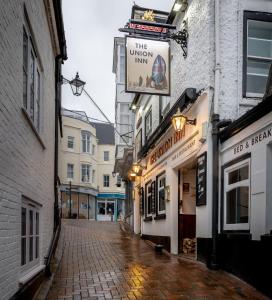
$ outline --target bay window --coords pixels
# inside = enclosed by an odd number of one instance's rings
[[[91,140],[91,136],[90,132],[84,131],[83,130],[81,134],[82,140],[82,152],[85,153],[90,153],[90,146]]]
[[[81,182],[85,183],[89,183],[90,181],[90,168],[91,166],[87,164],[81,164]]]

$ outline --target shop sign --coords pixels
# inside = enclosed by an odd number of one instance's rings
[[[158,95],[170,95],[170,46],[169,41],[162,41],[143,38],[138,38],[130,36],[126,36],[126,92],[139,93],[144,93]]]
[[[207,185],[207,152],[205,152],[197,158],[196,178],[196,204],[197,206],[206,205]]]
[[[165,154],[178,142],[182,139],[185,134],[185,126],[184,129],[182,131],[178,132],[174,132],[173,135],[168,138],[161,143],[155,150],[152,154],[150,158],[150,165],[152,165],[154,163]]]
[[[168,31],[168,29],[163,27],[148,25],[141,24],[129,23],[128,26],[131,29],[143,31],[153,32],[158,33],[167,33]]]
[[[237,145],[233,148],[233,154],[235,155],[240,153],[245,150],[247,150],[252,147],[264,141],[272,139],[272,128],[270,127],[256,134],[250,138],[244,141]]]

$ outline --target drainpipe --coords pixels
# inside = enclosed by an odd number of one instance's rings
[[[212,151],[213,155],[212,170],[213,173],[212,178],[212,251],[210,265],[210,269],[218,269],[217,256],[217,247],[218,225],[218,193],[219,191],[218,186],[219,182],[218,178],[219,174],[218,170],[219,166],[219,161],[218,138],[218,124],[220,117],[218,113],[219,111],[219,104],[220,82],[220,73],[221,69],[220,60],[220,7],[219,0],[215,0],[214,4],[215,18],[215,72],[214,93],[214,97],[212,121]]]

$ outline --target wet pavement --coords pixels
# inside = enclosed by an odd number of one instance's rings
[[[168,300],[187,299],[197,300],[240,299],[267,299],[251,287],[238,279],[221,271],[211,271],[200,263],[187,260],[181,261],[163,254],[156,254],[153,249],[142,240],[121,230],[119,224],[107,222],[99,222],[83,220],[64,220],[62,228],[63,240],[59,244],[59,250],[63,247],[63,256],[58,270],[47,298],[49,300],[79,300],[83,299],[96,300],[115,299],[130,300],[134,299],[153,300],[164,299]]]

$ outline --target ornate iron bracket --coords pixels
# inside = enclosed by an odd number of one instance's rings
[[[170,38],[180,45],[183,51],[183,57],[186,58],[187,56],[187,45],[188,33],[186,29],[184,28],[183,30],[175,32],[170,35]]]

